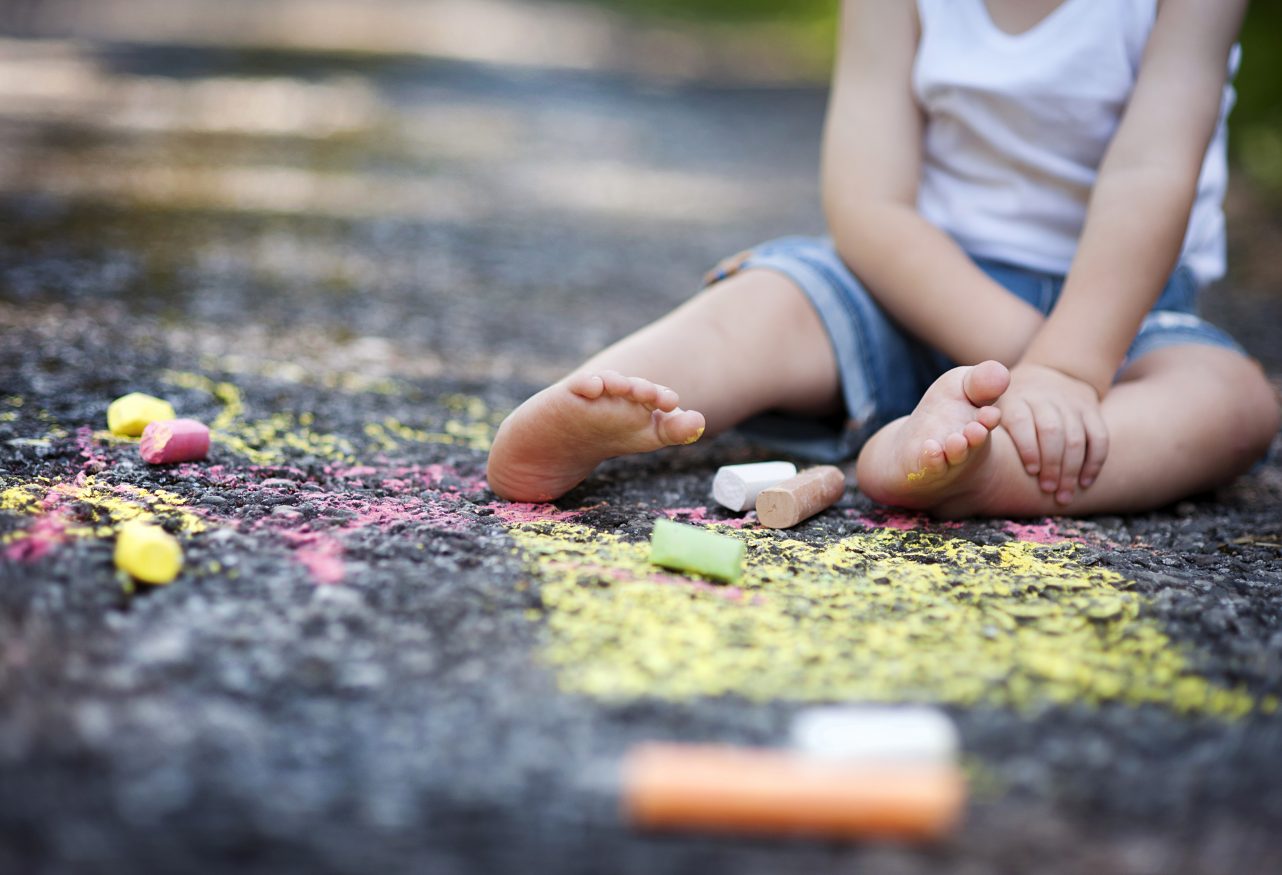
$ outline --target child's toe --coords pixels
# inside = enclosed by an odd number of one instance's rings
[[[641,404],[653,406],[657,396],[657,387],[651,381],[636,377],[629,378],[630,388],[630,397],[637,402]]]
[[[672,412],[656,412],[655,416],[657,433],[665,445],[682,445],[696,442],[705,431],[705,419],[700,412],[688,410],[677,410]]]
[[[948,435],[943,443],[944,454],[949,464],[957,465],[966,460],[970,446],[966,438],[961,432],[955,432]]]
[[[604,390],[604,382],[599,375],[591,374],[576,374],[568,380],[567,387],[574,394],[590,400],[600,397]]]
[[[667,387],[662,386],[658,386],[654,406],[659,410],[667,412],[671,411],[676,408],[679,402],[679,396],[675,391]]]
[[[602,371],[600,375],[604,385],[604,391],[611,396],[616,397],[622,397],[628,395],[632,389],[630,380],[626,377],[616,371],[606,370],[608,371]]]
[[[947,465],[944,448],[937,440],[927,439],[923,444],[919,459],[922,469],[928,473],[940,473],[946,469]]]
[[[1009,369],[997,361],[989,360],[975,365],[967,371],[963,380],[963,391],[972,404],[979,406],[989,405],[1003,394],[1009,385],[1010,377]]]
[[[971,422],[965,426],[962,433],[967,442],[970,447],[976,447],[983,443],[987,438],[989,433],[989,429],[979,422]]]

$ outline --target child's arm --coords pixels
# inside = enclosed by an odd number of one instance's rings
[[[829,229],[837,250],[883,307],[908,330],[960,363],[974,363],[991,357],[1012,366],[1044,319],[1038,310],[1014,296],[985,275],[949,236],[926,221],[915,210],[921,166],[922,120],[911,90],[911,72],[919,34],[915,4],[906,0],[844,0],[839,51],[824,134],[822,188]]]
[[[1091,196],[1082,237],[1059,302],[1031,342],[1013,374],[1012,386],[1002,401],[1003,419],[1031,473],[1058,482],[1057,492],[1070,496],[1079,481],[1084,488],[1096,477],[1108,450],[1098,407],[1142,321],[1157,298],[1179,257],[1205,152],[1217,124],[1230,51],[1241,24],[1247,0],[1162,0],[1128,109],[1107,152]]]

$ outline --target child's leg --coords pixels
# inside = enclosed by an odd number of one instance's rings
[[[837,368],[826,331],[804,293],[789,279],[771,270],[749,269],[709,288],[663,318],[612,345],[559,382],[530,398],[504,421],[495,438],[486,475],[494,492],[513,501],[546,501],[566,493],[606,458],[693,442],[707,430],[717,433],[770,408],[817,415],[842,409]]]
[[[879,502],[928,510],[944,517],[980,515],[1031,516],[1132,511],[1156,507],[1227,482],[1244,471],[1266,451],[1279,427],[1277,396],[1257,365],[1234,351],[1215,346],[1190,344],[1157,349],[1135,361],[1101,404],[1110,437],[1109,455],[1098,480],[1065,507],[1040,490],[1036,478],[1027,474],[1008,434],[998,426],[987,440],[963,431],[1005,387],[992,373],[975,375],[973,369],[958,369],[942,376],[913,414],[889,424],[868,442],[858,460],[859,487]],[[930,440],[943,445],[951,433],[962,433],[968,440],[951,439],[954,452],[945,452],[946,459],[923,467],[922,447]]]

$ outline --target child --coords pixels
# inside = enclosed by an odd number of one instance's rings
[[[839,445],[858,453],[857,483],[873,500],[945,516],[1119,512],[1151,508],[1231,480],[1265,452],[1279,426],[1278,401],[1262,372],[1226,334],[1195,315],[1196,290],[1224,272],[1225,129],[1243,0],[847,0],[824,138],[822,187],[831,240],[784,239],[722,262],[709,287],[672,313],[610,347],[518,408],[498,429],[487,473],[493,491],[513,501],[550,501],[577,485],[605,458],[690,443],[766,412],[848,419]]]

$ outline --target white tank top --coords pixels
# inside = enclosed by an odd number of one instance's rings
[[[913,69],[913,91],[926,117],[918,208],[923,216],[953,236],[968,252],[1043,271],[1066,274],[1075,251],[1098,169],[1135,85],[1142,54],[1155,20],[1157,0],[1066,0],[1031,30],[1014,36],[1001,31],[992,21],[983,0],[917,0],[922,32]],[[1204,160],[1181,258],[1203,283],[1221,277],[1225,269],[1224,197],[1227,181],[1225,120],[1234,100],[1232,85],[1226,83],[1218,126]],[[1230,61],[1230,81],[1239,63],[1240,49],[1235,46]]]

